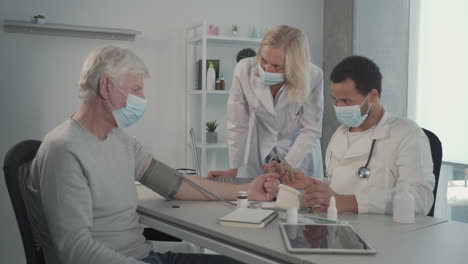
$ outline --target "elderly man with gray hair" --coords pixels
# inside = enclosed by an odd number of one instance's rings
[[[144,92],[144,77],[148,77],[148,71],[142,60],[127,49],[111,46],[94,50],[87,58],[82,69],[79,84],[79,92],[82,102],[79,110],[68,119],[50,132],[44,139],[36,156],[31,165],[31,171],[25,181],[27,206],[33,220],[33,228],[44,251],[46,262],[50,264],[156,263],[238,263],[224,256],[214,255],[170,253],[160,254],[152,251],[152,244],[145,240],[137,211],[137,194],[134,182],[138,181],[168,199],[197,200],[208,200],[213,198],[192,187],[187,180],[194,182],[225,199],[234,200],[239,190],[248,190],[249,198],[253,200],[271,200],[277,175],[263,175],[247,185],[226,184],[181,174],[153,157],[143,149],[142,145],[138,140],[127,135],[121,128],[131,126],[144,114],[146,103]]]

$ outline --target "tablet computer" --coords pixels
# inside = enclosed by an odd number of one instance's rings
[[[280,228],[288,251],[302,253],[336,253],[359,254],[375,254],[376,250],[349,224],[292,224],[280,223]]]

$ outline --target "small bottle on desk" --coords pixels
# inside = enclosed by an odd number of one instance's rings
[[[295,207],[289,207],[287,210],[287,223],[290,224],[297,224],[298,222],[298,209]]]
[[[247,208],[248,206],[248,201],[247,192],[245,191],[239,191],[237,195],[237,208]]]
[[[334,196],[331,196],[329,203],[329,206],[327,210],[327,219],[330,220],[336,221],[338,220],[337,217],[338,213],[337,215],[336,201]]]

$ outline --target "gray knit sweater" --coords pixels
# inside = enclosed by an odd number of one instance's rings
[[[105,140],[100,140],[87,130],[81,127],[73,119],[68,119],[45,137],[36,157],[32,163],[30,177],[25,179],[26,203],[37,235],[45,254],[47,264],[63,264],[144,263],[137,260],[146,257],[151,249],[151,245],[142,235],[142,229],[137,212],[137,194],[135,184],[150,157],[143,149],[139,141],[128,136],[121,129],[113,129]]]

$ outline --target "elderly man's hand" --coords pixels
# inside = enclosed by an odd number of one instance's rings
[[[255,201],[271,201],[275,197],[278,192],[279,188],[279,180],[280,176],[275,173],[269,173],[258,176],[248,185],[248,199]]]
[[[208,174],[208,178],[232,178],[236,177],[237,173],[237,169],[228,169],[230,170],[222,171],[209,171]]]

